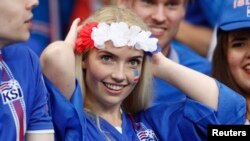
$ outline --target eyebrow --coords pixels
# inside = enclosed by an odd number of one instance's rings
[[[242,41],[247,40],[247,37],[241,37],[233,36],[231,40],[231,42],[238,41]]]
[[[101,50],[97,52],[102,53],[108,54],[115,57],[120,57],[108,51],[104,50]],[[144,57],[142,56],[144,55],[137,55],[129,57],[132,58],[139,58],[139,59]]]

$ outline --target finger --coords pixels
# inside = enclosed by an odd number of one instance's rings
[[[65,43],[66,42],[73,45],[74,44],[77,37],[78,32],[79,30],[78,25],[80,21],[80,18],[78,18],[74,20],[67,35],[65,39]]]

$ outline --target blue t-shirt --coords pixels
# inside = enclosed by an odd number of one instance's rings
[[[133,116],[128,115],[127,113],[123,112],[122,117],[122,134],[114,127],[102,118],[99,120],[101,131],[96,123],[96,117],[87,112],[83,112],[83,97],[80,88],[78,84],[70,101],[65,98],[53,85],[50,81],[46,79],[46,85],[51,95],[52,113],[56,136],[57,141],[92,141],[96,140],[101,141],[106,141],[107,137],[113,141],[140,141],[144,140],[165,141],[202,141],[207,139],[207,126],[210,124],[244,124],[246,109],[246,102],[244,98],[224,85],[218,82],[219,92],[219,99],[218,110],[214,111],[198,102],[188,99],[172,104],[161,104],[150,108]]]
[[[172,42],[170,50],[170,55],[169,53],[168,58],[177,63],[192,69],[200,72],[207,75],[210,75],[211,71],[211,63],[206,59],[202,57],[197,54],[192,50],[184,45],[178,42]],[[170,103],[178,101],[180,101],[186,98],[186,95],[181,91],[175,87],[164,81],[156,77],[154,79],[154,85],[153,92],[155,96],[154,105],[164,103]],[[185,81],[185,78],[183,78],[183,81]]]
[[[44,84],[39,63],[39,59],[37,57],[32,51],[27,48],[23,46],[15,45],[11,45],[0,50],[3,56],[3,62],[1,62],[0,72],[1,72],[0,76],[1,81],[0,88],[1,95],[0,108],[1,109],[0,116],[0,141],[15,141],[20,139],[24,139],[25,133],[30,133],[34,132],[39,133],[54,133],[52,122],[48,112],[48,108],[47,101],[48,103],[47,94],[48,94]]]

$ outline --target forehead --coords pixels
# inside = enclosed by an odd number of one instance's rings
[[[145,51],[136,49],[133,47],[126,46],[122,47],[116,47],[112,45],[114,44],[110,41],[109,41],[105,43],[105,48],[103,49],[97,49],[98,52],[103,52],[112,54],[118,57],[124,58],[128,57],[126,58],[137,56],[144,56],[144,52]]]
[[[134,2],[137,1],[145,1],[145,2],[149,1],[150,3],[150,1],[157,2],[182,2],[186,4],[189,0],[130,0]],[[196,0],[191,0],[191,2],[194,1]]]

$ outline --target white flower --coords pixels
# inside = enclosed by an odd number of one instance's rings
[[[118,47],[122,47],[127,45],[129,36],[129,28],[127,24],[123,22],[119,22],[121,23],[112,23],[110,27],[110,30],[109,35],[110,39],[113,43],[114,46]]]
[[[157,47],[157,42],[159,41],[155,38],[150,38],[151,34],[149,31],[142,31],[138,36],[137,43],[135,44],[135,48],[137,49],[141,49],[147,52],[151,52],[156,51]]]
[[[129,39],[128,46],[135,46],[136,43],[138,39],[138,37],[141,31],[141,28],[137,26],[131,26],[130,29],[130,34],[129,32],[130,36]]]
[[[93,28],[92,31],[93,29],[91,36],[91,37],[94,42],[95,47],[99,48],[100,49],[104,48],[105,46],[105,44],[104,46],[105,42],[109,40],[108,33],[110,30],[110,26],[108,24],[104,23],[100,23],[99,25],[98,23],[98,26]]]
[[[114,46],[117,47],[121,47],[126,46],[135,47],[136,49],[143,50],[147,52],[152,52],[156,50],[157,48],[157,44],[158,40],[155,38],[151,38],[151,32],[147,31],[143,31],[139,26],[133,26],[129,27],[126,23],[122,22],[114,22],[116,23],[112,23],[109,25],[105,23],[99,23],[97,27],[94,27],[92,32],[91,37],[94,42],[95,47],[102,49],[105,47],[105,42],[110,40],[111,41],[112,41]]]

